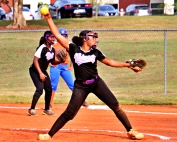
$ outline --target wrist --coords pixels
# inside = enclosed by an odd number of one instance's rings
[[[130,68],[131,66],[130,62],[126,62],[127,64],[127,68]]]

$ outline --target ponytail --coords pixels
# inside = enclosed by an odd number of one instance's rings
[[[79,38],[78,36],[74,36],[72,39],[73,44],[74,43],[78,46],[82,46],[83,42],[83,40],[82,42],[83,38]]]
[[[43,35],[40,39],[39,43],[39,47],[40,46],[45,43],[46,40],[45,39]]]

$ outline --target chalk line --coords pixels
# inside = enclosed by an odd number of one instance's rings
[[[111,130],[90,130],[86,128],[83,129],[60,129],[60,131],[71,132],[71,131],[74,132],[102,132],[113,133],[117,133],[122,134],[126,132]],[[4,130],[17,131],[49,131],[49,129],[45,129],[29,128],[11,128],[9,129],[5,128],[7,129],[0,128],[0,130]],[[162,140],[169,140],[172,138],[170,137],[164,136],[156,134],[144,133],[142,134],[147,135],[154,137],[156,137]]]
[[[141,111],[135,110],[137,111],[131,110],[124,110],[125,112],[134,113],[149,114],[159,114],[163,115],[161,114],[166,115],[177,115],[177,113],[162,112],[153,112]],[[96,110],[110,110],[110,108],[108,106],[104,105],[89,105],[87,108],[87,109]],[[0,108],[5,109],[27,109],[28,111],[29,107],[14,106],[13,107],[11,106],[0,106]],[[42,109],[40,108],[34,108],[37,109]],[[82,106],[81,108],[86,108],[84,107]]]
[[[91,131],[87,129],[62,129],[59,131],[73,131],[90,132],[100,132],[117,133],[123,133],[125,132],[110,130],[93,130]],[[137,111],[129,110],[125,110],[126,112],[135,113],[139,113],[154,114],[158,114],[173,115],[177,115],[177,113],[173,113],[159,112],[147,112]],[[49,129],[44,129],[28,128],[11,128],[7,130],[22,131],[49,131]],[[86,109],[97,110],[109,110],[111,109],[107,106],[103,105],[91,105]],[[147,135],[154,137],[157,137],[162,140],[169,140],[172,138],[170,137],[164,136],[156,134],[144,133],[142,134]],[[29,109],[29,107],[13,106],[14,107],[10,106],[0,106],[1,109]],[[42,109],[40,108],[35,108],[38,109]],[[82,107],[80,108],[84,108],[86,107]],[[0,130],[4,130],[2,129],[0,128]]]

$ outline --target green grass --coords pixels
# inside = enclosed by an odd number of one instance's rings
[[[124,17],[116,17],[82,18],[65,19],[59,20],[54,20],[58,28],[59,27],[64,27],[69,29],[69,41],[74,34],[73,30],[79,29],[93,29],[99,34],[99,41],[98,48],[108,57],[121,61],[125,61],[131,58],[143,58],[148,61],[148,65],[143,72],[137,74],[126,68],[120,69],[108,67],[98,62],[98,70],[100,75],[105,81],[121,104],[142,104],[155,105],[159,104],[166,105],[173,105],[177,104],[177,93],[176,89],[177,79],[177,64],[175,59],[177,52],[176,48],[177,42],[177,31],[168,31],[167,36],[168,41],[167,42],[168,47],[167,50],[167,94],[164,94],[164,31],[112,31],[110,29],[150,29],[158,28],[167,29],[176,28],[177,19],[176,16],[167,16],[131,17],[126,16]],[[34,53],[40,38],[43,34],[43,32],[16,32],[12,33],[0,33],[0,58],[1,56],[0,65],[0,91],[1,89],[0,98],[0,103],[31,103],[31,101],[35,88],[29,75],[28,69],[32,62]],[[54,103],[68,103],[71,93],[64,81],[61,79],[55,98]],[[44,29],[48,29],[47,24],[45,20],[41,20],[37,21],[27,21],[28,27],[39,27]],[[90,94],[87,100],[90,104],[103,104],[99,99],[92,94]],[[11,21],[1,21],[1,26],[7,26]],[[44,95],[42,95],[38,103],[44,103]],[[109,29],[109,31],[96,31],[97,29]],[[77,34],[81,31],[77,30]]]
[[[73,18],[59,19],[61,20],[54,19],[54,21],[58,28],[59,27],[64,27],[68,29],[73,29],[77,28],[81,29],[96,28],[106,28],[111,29],[113,28],[118,29],[127,28],[134,29],[139,28],[137,29],[144,28],[177,28],[177,24],[176,26],[177,21],[177,17],[176,15],[172,16],[167,16],[161,15],[163,16],[127,16],[119,17],[121,16],[115,17],[104,17],[80,18]],[[36,20],[27,21],[27,25],[32,26],[36,26],[42,28],[48,28],[47,23],[44,19],[43,20],[39,20],[35,21]],[[6,26],[13,22],[11,21],[0,21],[0,26]]]

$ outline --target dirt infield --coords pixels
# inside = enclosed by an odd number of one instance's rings
[[[51,141],[56,142],[134,142],[140,140],[131,140],[127,138],[126,132],[124,128],[121,123],[117,119],[111,110],[105,106],[92,106],[92,105],[87,108],[82,108],[74,119],[66,124],[52,139]],[[47,133],[50,128],[57,118],[63,112],[67,105],[55,105],[53,110],[58,116],[46,116],[41,114],[42,110],[43,104],[37,104],[37,110],[38,116],[28,116],[27,111],[30,105],[28,104],[0,104],[0,142],[38,142],[38,134],[43,133]],[[144,133],[145,137],[142,141],[149,142],[160,142],[164,141],[177,142],[177,106],[155,106],[133,105],[124,105],[123,108],[128,116],[134,128]]]

